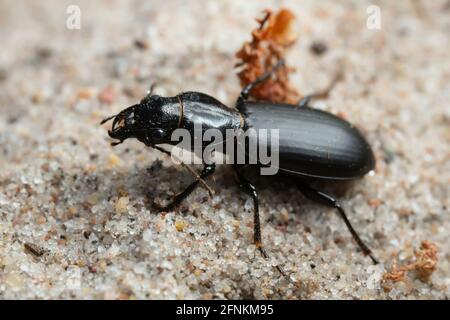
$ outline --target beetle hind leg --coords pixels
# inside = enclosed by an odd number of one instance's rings
[[[367,246],[361,239],[351,224],[346,215],[345,212],[337,200],[333,197],[329,195],[322,192],[316,190],[308,186],[299,183],[298,185],[302,193],[309,199],[313,201],[327,206],[336,209],[346,225],[352,236],[364,254],[369,256],[374,264],[378,264],[378,260],[374,256],[371,251]]]

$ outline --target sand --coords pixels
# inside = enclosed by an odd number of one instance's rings
[[[450,154],[450,56],[450,7],[448,1],[381,1],[381,30],[366,28],[368,2],[362,1],[150,1],[80,1],[81,30],[66,29],[68,1],[1,1],[0,6],[0,169],[0,299],[29,299],[184,299],[265,298],[276,299],[448,299],[450,295],[450,218],[449,214]],[[361,254],[335,211],[309,202],[294,186],[256,178],[261,200],[263,240],[272,259],[264,260],[252,244],[252,201],[235,185],[231,168],[221,165],[210,183],[216,194],[210,199],[206,190],[200,187],[177,211],[159,214],[152,204],[163,204],[193,180],[190,174],[166,157],[133,140],[111,149],[105,128],[98,125],[101,119],[139,101],[152,83],[157,83],[156,93],[170,96],[189,89],[205,92],[232,106],[240,90],[233,66],[236,62],[234,55],[256,25],[253,19],[263,8],[289,7],[297,16],[299,39],[288,55],[288,63],[298,68],[291,81],[304,94],[324,87],[340,65],[345,66],[345,79],[336,86],[328,100],[313,102],[313,106],[339,115],[358,126],[374,148],[377,160],[376,171],[355,183],[335,184],[317,183],[313,186],[338,197],[354,225],[382,263],[375,266]],[[395,260],[400,265],[414,261],[414,252],[425,239],[438,246],[436,268],[426,280],[411,271],[399,282],[382,282],[382,277]],[[309,48],[317,40],[326,44],[327,51],[317,57]],[[284,279],[273,266],[281,264],[290,278]]]

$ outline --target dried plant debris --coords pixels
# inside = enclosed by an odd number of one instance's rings
[[[310,49],[312,53],[318,56],[325,54],[328,49],[327,45],[324,42],[316,41],[311,44]]]
[[[418,278],[423,281],[427,281],[431,275],[436,269],[438,258],[437,254],[438,252],[438,248],[435,244],[427,240],[421,242],[421,247],[414,252],[415,257],[415,261],[405,265],[400,266],[394,261],[391,271],[384,274],[383,279],[384,289],[389,288],[389,282],[394,282],[407,281],[406,276],[408,272],[415,272]]]
[[[30,253],[37,257],[38,257],[42,256],[45,252],[45,249],[37,245],[32,243],[26,242],[24,245],[25,250]]]
[[[252,41],[244,43],[243,47],[236,53],[236,57],[241,61],[235,66],[242,68],[238,75],[242,88],[254,81],[265,72],[271,70],[279,59],[284,59],[287,51],[297,40],[297,35],[294,30],[295,21],[295,17],[293,13],[286,9],[282,9],[274,14],[269,8],[264,11],[264,18],[255,20],[259,23],[259,27],[252,32]],[[285,64],[276,71],[275,77],[254,88],[250,93],[251,97],[257,100],[277,102],[295,103],[299,100],[300,94],[289,82],[289,74],[295,70]]]

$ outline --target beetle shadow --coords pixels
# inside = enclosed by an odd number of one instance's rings
[[[153,214],[159,214],[163,206],[169,204],[176,194],[184,190],[190,184],[195,181],[195,177],[187,170],[181,166],[174,165],[159,159],[155,159],[149,166],[138,168],[132,173],[123,172],[117,176],[117,183],[129,186],[129,195],[135,199],[142,198],[145,208]],[[189,209],[183,203],[179,208],[180,212],[185,212]],[[192,167],[199,175],[202,167],[202,165]]]
[[[270,193],[276,195],[283,194],[287,190],[291,191],[292,189],[297,190],[300,195],[301,193],[300,189],[296,186],[301,183],[312,187],[318,191],[324,192],[338,198],[345,196],[358,182],[358,180],[329,180],[306,177],[298,177],[282,174],[278,174],[274,176],[268,175],[264,176],[258,174],[259,168],[249,168],[246,173],[246,177],[254,183],[258,190],[265,190]]]
[[[61,222],[65,222],[75,217],[82,217],[89,220],[93,217],[93,208],[97,213],[104,211],[104,219],[109,219],[114,213],[114,201],[110,200],[126,195],[130,198],[137,210],[143,205],[152,213],[158,214],[154,205],[156,199],[167,202],[171,200],[173,196],[188,186],[194,179],[191,173],[181,166],[177,166],[157,158],[146,166],[126,168],[104,168],[103,170],[87,171],[80,168],[72,168],[68,170],[61,169],[54,173],[50,183],[55,192],[52,196],[56,203],[65,202],[64,206],[80,208],[73,214],[62,213],[58,218]],[[70,199],[70,205],[66,202]],[[196,171],[200,170],[195,166]],[[72,210],[62,210],[67,212]]]
[[[174,196],[189,186],[195,179],[191,173],[181,166],[175,165],[167,160],[157,158],[148,165],[132,169],[117,170],[107,169],[84,175],[85,185],[79,188],[82,193],[96,192],[99,188],[102,178],[108,176],[108,186],[103,186],[102,196],[109,200],[113,197],[119,196],[121,192],[126,192],[130,198],[142,199],[141,203],[153,214],[159,214],[161,207],[170,203]],[[284,175],[268,176],[259,175],[259,168],[250,167],[244,171],[244,176],[255,185],[264,206],[270,206],[270,200],[275,198],[277,203],[289,203],[295,201],[301,204],[314,202],[304,197],[297,185],[299,181],[310,185],[319,191],[327,193],[339,199],[352,189],[357,181],[330,181],[293,177]],[[239,188],[232,166],[219,165],[214,175],[205,181],[220,198],[221,189],[226,189],[236,193],[236,201],[245,201],[249,196]],[[191,196],[197,193],[195,201],[205,202],[210,201],[207,191],[203,186],[199,185],[198,189],[203,189],[203,195],[194,191]],[[189,203],[185,200],[177,210],[182,213],[190,212]],[[201,173],[202,165],[191,166],[196,172]],[[78,203],[89,209],[85,203]]]
[[[305,196],[298,185],[300,183],[311,187],[319,191],[327,194],[336,199],[338,202],[343,203],[340,199],[344,198],[347,194],[352,192],[358,182],[357,180],[347,180],[343,181],[323,180],[305,177],[294,177],[286,175],[266,176],[259,175],[258,168],[249,168],[245,175],[255,186],[259,196],[260,209],[265,207],[269,212],[275,210],[281,206],[286,207],[293,207],[295,211],[289,211],[288,214],[292,214],[309,215],[309,210],[303,210],[304,207],[323,209],[318,212],[324,212],[324,210],[334,210],[334,209],[312,200]],[[276,212],[268,218],[268,221],[278,220],[278,224],[284,224],[277,217]],[[299,210],[294,208],[301,208]]]

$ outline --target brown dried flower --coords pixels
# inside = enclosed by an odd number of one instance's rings
[[[252,32],[252,41],[244,43],[243,47],[236,53],[236,57],[242,60],[235,66],[243,68],[238,74],[242,88],[254,81],[264,73],[272,69],[277,62],[284,57],[288,48],[295,43],[297,36],[294,30],[295,17],[292,12],[286,9],[282,9],[275,14],[270,9],[264,10],[265,15],[263,19],[256,19],[260,26]],[[266,81],[252,90],[250,96],[257,100],[277,102],[296,103],[299,99],[300,95],[297,90],[289,84],[289,74],[295,70],[285,64],[277,70],[275,77]]]
[[[437,246],[429,240],[425,240],[421,242],[421,247],[414,252],[416,258],[414,262],[401,266],[397,266],[397,263],[394,261],[391,271],[388,272],[383,275],[383,282],[389,281],[395,282],[404,281],[406,276],[407,272],[411,271],[415,271],[417,275],[420,279],[424,281],[428,280],[431,274],[435,271],[438,260],[438,255],[437,257],[438,250]]]

